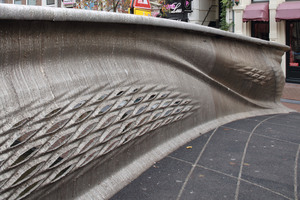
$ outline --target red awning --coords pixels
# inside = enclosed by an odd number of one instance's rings
[[[276,21],[285,20],[289,20],[300,19],[300,2],[298,1],[294,1],[296,2],[286,2],[279,4],[279,5],[276,11]]]
[[[269,21],[269,3],[254,3],[247,6],[246,7],[244,11],[243,18],[243,22],[252,21]]]

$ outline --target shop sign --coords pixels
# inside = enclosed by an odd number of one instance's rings
[[[66,5],[74,4],[76,2],[73,0],[63,0],[63,4]]]
[[[191,9],[191,0],[168,0],[166,4],[165,3],[165,8],[171,13],[183,13],[183,11],[190,11]]]
[[[134,0],[134,3],[133,7],[136,8],[149,9],[150,11],[151,7],[149,0]]]
[[[137,15],[147,16],[151,16],[151,10],[142,9],[136,8],[134,8],[134,14]]]

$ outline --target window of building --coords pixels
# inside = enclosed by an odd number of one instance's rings
[[[22,4],[22,0],[14,0],[14,4],[20,4],[21,5]]]
[[[47,5],[51,5],[55,4],[55,1],[53,0],[47,0]]]
[[[252,0],[253,3],[262,2],[269,2],[269,0]]]
[[[252,21],[251,24],[251,36],[257,38],[259,38],[265,40],[269,40],[269,22],[256,21]]]
[[[289,82],[295,82],[300,83],[300,20],[287,20],[286,23],[286,44],[290,47],[290,51],[286,53],[286,81]]]
[[[27,5],[37,5],[36,2],[36,0],[27,0]]]
[[[288,24],[287,30],[288,28],[288,40],[287,42],[291,49],[288,55],[288,65],[291,67],[299,67],[300,65],[300,21],[288,21],[287,26]]]

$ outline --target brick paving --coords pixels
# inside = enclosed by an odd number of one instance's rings
[[[282,98],[287,99],[300,100],[300,84],[286,83],[284,88]]]
[[[286,100],[295,100],[294,103],[284,102],[282,102],[284,106],[285,105],[287,107],[297,111],[300,112],[300,88],[300,84],[298,84],[286,83],[283,92],[282,97],[283,101]],[[297,102],[298,100],[299,102]]]

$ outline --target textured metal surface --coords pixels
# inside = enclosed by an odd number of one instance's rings
[[[77,197],[79,199],[106,199],[120,189],[154,162],[181,145],[213,127],[236,119],[254,115],[289,111],[279,103],[284,83],[284,78],[280,67],[281,57],[288,47],[274,43],[244,37],[196,25],[146,17],[74,10],[18,6],[0,4],[0,125],[0,199],[40,198],[45,199],[68,199]]]

